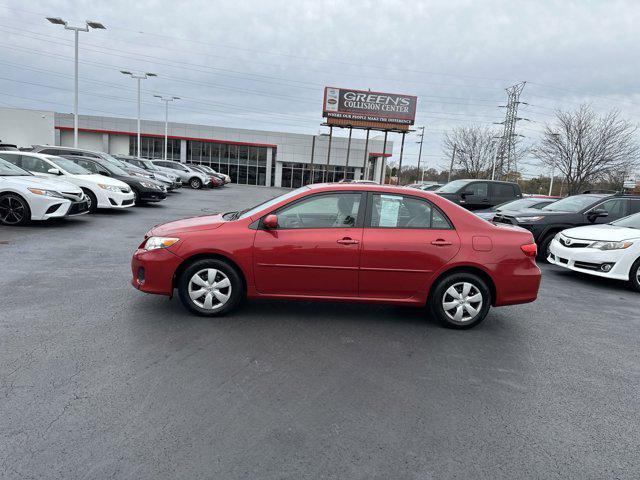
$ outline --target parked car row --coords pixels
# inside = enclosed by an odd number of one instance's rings
[[[0,225],[22,225],[34,220],[43,220],[94,212],[98,209],[125,209],[141,203],[162,201],[167,198],[167,193],[182,187],[183,183],[195,188],[221,186],[231,180],[227,177],[201,167],[196,168],[173,161],[146,160],[125,156],[116,157],[106,153],[82,149],[36,145],[31,148],[19,150],[12,145],[3,144],[6,148],[0,151]]]

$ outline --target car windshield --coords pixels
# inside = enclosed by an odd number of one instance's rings
[[[306,186],[304,186],[275,197],[267,201],[245,210],[240,212],[229,212],[224,215],[238,214],[237,216],[233,216],[233,218],[240,218],[240,219],[249,217],[253,215],[259,211],[270,207],[271,206],[276,204],[281,201],[295,196],[304,191],[310,188]]]
[[[86,175],[91,174],[91,172],[72,161],[62,157],[50,156],[49,159],[56,165],[70,174],[79,175]]]
[[[470,182],[467,180],[457,180],[450,182],[434,191],[441,193],[454,193],[456,192],[465,185]]]
[[[640,229],[640,213],[634,214],[610,223],[610,225],[621,227],[629,228]]]
[[[103,162],[101,165],[111,173],[117,175],[125,176],[129,176],[129,174],[124,170],[118,166],[109,162]]]
[[[32,174],[20,168],[5,160],[0,159],[0,176],[31,176]]]
[[[517,199],[519,200],[508,201],[496,206],[491,209],[492,211],[507,210],[519,210],[531,207],[533,205],[539,201],[539,199]]]
[[[101,156],[103,159],[111,164],[121,168],[127,168],[127,165],[123,162],[112,156],[106,153],[102,153]]]
[[[588,195],[576,195],[574,196],[568,197],[557,201],[542,208],[541,211],[550,211],[567,212],[576,213],[589,206],[600,197],[596,197]]]

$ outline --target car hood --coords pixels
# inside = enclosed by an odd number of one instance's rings
[[[532,216],[540,216],[549,217],[565,215],[570,214],[574,214],[573,212],[551,211],[539,210],[541,209],[527,208],[529,209],[515,210],[502,210],[494,213],[497,215],[502,216],[512,217],[519,216],[517,217]]]
[[[592,225],[573,228],[562,231],[562,235],[575,239],[601,241],[619,241],[636,238],[640,238],[640,230],[626,227],[621,227],[605,224],[598,225]]]
[[[87,175],[73,175],[73,177],[91,182],[99,183],[107,185],[114,186],[121,188],[127,188],[128,186],[127,184],[117,179],[98,174],[89,174]]]
[[[36,187],[48,190],[62,191],[70,193],[80,193],[83,191],[74,184],[61,180],[54,180],[46,178],[42,178],[33,176],[5,176],[1,178],[9,184],[12,184],[17,186],[32,187]]]
[[[215,214],[213,215],[208,215],[183,219],[157,225],[150,230],[149,235],[156,236],[163,236],[174,235],[187,232],[210,230],[218,228],[227,221],[222,218],[222,214]]]

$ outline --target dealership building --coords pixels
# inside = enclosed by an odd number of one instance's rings
[[[168,126],[168,158],[182,162],[208,165],[217,171],[230,175],[233,183],[294,188],[313,182],[337,181],[343,178],[354,179],[366,178],[379,182],[384,164],[383,145],[382,138],[372,136],[365,154],[365,140],[353,138],[349,147],[347,138],[333,136],[329,154],[329,136],[242,129],[170,122]],[[0,108],[0,141],[24,147],[37,144],[73,146],[73,115],[49,111],[6,108]],[[135,155],[137,146],[137,119],[79,115],[78,147],[115,154]],[[141,120],[141,156],[147,158],[163,158],[165,124],[161,121]],[[393,143],[388,141],[385,152],[393,152]],[[350,158],[347,165],[347,151]]]

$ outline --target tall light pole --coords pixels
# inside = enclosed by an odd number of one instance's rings
[[[75,51],[74,74],[74,147],[78,148],[78,108],[79,100],[78,59],[78,54],[79,50],[78,46],[79,42],[79,32],[88,32],[89,28],[96,29],[107,29],[102,23],[93,21],[85,21],[85,26],[72,26],[66,21],[58,17],[47,17],[47,20],[53,24],[59,25],[63,25],[66,30],[74,31],[75,37]]]
[[[120,72],[133,78],[137,80],[137,156],[140,157],[141,155],[141,91],[141,81],[150,77],[157,77],[157,74],[148,72],[144,73],[134,72],[121,70]]]
[[[165,96],[154,94],[154,97],[158,98],[165,103],[165,128],[164,151],[164,160],[167,161],[168,145],[168,106],[171,101],[180,99],[180,97],[174,96]]]
[[[554,180],[555,170],[555,166],[556,162],[554,161],[553,160],[551,174],[549,191],[548,195],[550,196],[552,195],[552,191]],[[558,133],[552,133],[551,135],[555,141],[561,156],[562,152],[560,148],[560,134]]]
[[[418,161],[418,165],[417,165],[419,173],[421,174],[421,181],[424,181],[424,172],[420,169],[421,161],[421,157],[423,144],[425,127],[421,126],[422,127],[417,127],[417,130],[421,130],[421,133],[419,134],[420,138],[419,144],[420,144]]]

